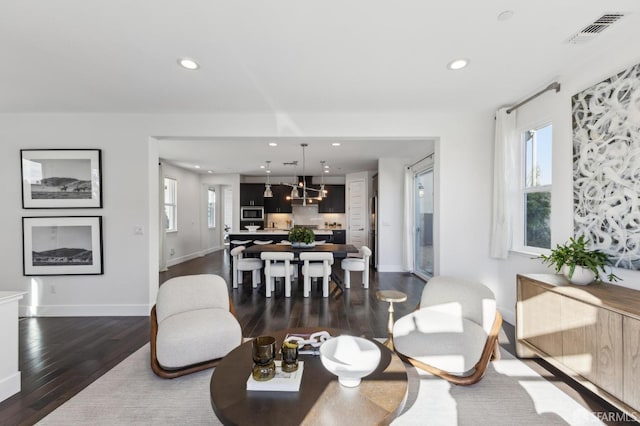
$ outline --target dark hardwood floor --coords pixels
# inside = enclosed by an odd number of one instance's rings
[[[20,369],[22,373],[22,392],[0,403],[0,425],[29,425],[34,424],[87,386],[149,341],[148,317],[94,317],[66,318],[24,318],[20,320]],[[282,288],[278,287],[275,296],[267,299],[251,288],[250,273],[246,274],[243,286],[230,292],[245,336],[256,336],[272,330],[304,326],[322,326],[352,330],[365,337],[380,337],[386,335],[388,304],[376,300],[375,293],[377,289],[393,289],[405,292],[408,296],[407,302],[394,305],[396,319],[416,308],[425,282],[409,273],[378,273],[372,269],[370,287],[367,291],[358,283],[359,273],[353,276],[351,289],[341,293],[334,289],[328,298],[321,298],[321,292],[314,287],[310,298],[302,298],[302,290],[294,287],[291,298],[283,298]],[[603,413],[617,413],[614,409],[599,398],[578,386],[543,361],[523,360],[532,368],[592,411]],[[224,250],[174,266],[159,275],[161,283],[175,276],[204,273],[219,274],[231,283],[229,257]],[[499,342],[510,352],[514,353],[514,328],[505,322]],[[333,269],[341,276],[339,261]],[[609,424],[622,424],[619,422],[605,422]]]

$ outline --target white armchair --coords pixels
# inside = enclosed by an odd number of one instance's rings
[[[223,278],[217,275],[202,274],[172,278],[160,286],[156,303],[151,312],[151,367],[155,374],[164,378],[173,378],[212,367],[233,349],[242,343],[241,327],[235,316],[235,310],[228,294],[227,284]]]
[[[424,288],[419,307],[416,311],[397,320],[393,328],[393,340],[396,351],[405,361],[456,384],[467,385],[475,383],[481,379],[490,360],[499,357],[498,336],[503,319],[496,308],[496,301],[493,292],[482,284],[444,276],[438,276],[428,281]]]

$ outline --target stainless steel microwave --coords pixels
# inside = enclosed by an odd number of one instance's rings
[[[264,207],[258,206],[245,206],[241,208],[241,220],[255,220],[260,221],[264,220]]]

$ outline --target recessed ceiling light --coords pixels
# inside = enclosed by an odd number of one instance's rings
[[[324,169],[329,169],[329,165],[324,165]]]
[[[270,146],[274,147],[278,145],[278,144],[274,142],[270,142],[269,145]]]
[[[188,70],[196,70],[200,67],[198,63],[194,60],[190,58],[179,58],[177,62],[182,67]]]
[[[214,172],[212,170],[208,170],[207,173],[211,174]]]
[[[265,168],[265,165],[260,165],[260,168],[263,169]]]
[[[200,169],[202,167],[200,165],[196,165],[194,166],[196,169]]]
[[[266,173],[269,174],[271,173],[271,170],[266,170]]]
[[[514,11],[509,10],[505,10],[498,15],[497,18],[500,21],[504,21],[508,20],[513,17],[514,13]]]
[[[334,142],[333,144],[332,142],[332,146],[336,146],[336,147],[341,145],[342,144],[338,142]]]
[[[447,66],[448,69],[453,70],[458,70],[464,68],[469,64],[469,60],[465,59],[458,59],[451,61]]]
[[[330,170],[326,169],[323,171],[326,173],[330,173]]]

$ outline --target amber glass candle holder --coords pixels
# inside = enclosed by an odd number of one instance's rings
[[[275,338],[271,336],[259,336],[253,340],[252,349],[252,354],[254,365],[252,372],[253,378],[258,381],[266,381],[272,379],[275,375],[276,370],[274,360],[276,352]]]
[[[281,349],[282,356],[282,360],[281,367],[283,372],[292,372],[298,369],[298,342],[284,342]]]

